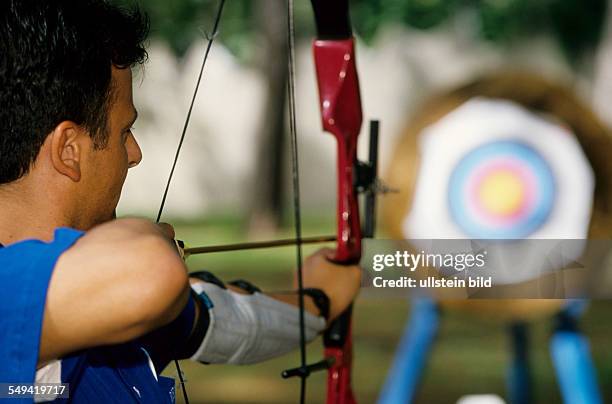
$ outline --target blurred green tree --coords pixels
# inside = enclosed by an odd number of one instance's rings
[[[419,29],[429,29],[450,21],[459,16],[469,13],[475,17],[471,20],[477,25],[477,30],[482,38],[501,46],[529,39],[533,34],[549,34],[558,41],[570,64],[576,67],[584,55],[596,48],[601,37],[606,18],[607,0],[481,0],[354,0],[354,18],[360,34],[366,41],[371,40],[379,29],[386,24],[398,23]]]
[[[113,3],[126,6],[136,4],[149,15],[151,22],[151,36],[166,41],[178,57],[183,56],[194,41],[205,38],[212,26],[218,2],[213,0],[111,0]],[[221,24],[223,32],[222,41],[238,54],[242,54],[245,41],[256,30],[255,23],[251,17],[254,4],[249,0],[232,0],[226,2],[223,20]]]
[[[367,42],[371,41],[383,26],[394,23],[425,30],[450,22],[459,16],[472,13],[476,27],[482,38],[501,46],[530,38],[534,34],[549,34],[557,40],[572,64],[598,45],[606,18],[607,0],[402,0],[351,0],[354,24],[360,37]],[[168,42],[177,55],[183,55],[192,42],[204,34],[218,4],[218,0],[138,0],[140,6],[149,13],[152,23],[152,34]],[[255,10],[259,8],[261,2],[249,0],[232,0],[227,2],[224,18],[222,24],[223,33],[221,39],[233,52],[244,60],[251,60],[253,41],[258,40],[261,29],[258,25]],[[297,31],[310,35],[312,30],[309,1],[296,1],[297,26],[307,28]],[[134,0],[113,0],[120,4],[134,3]]]

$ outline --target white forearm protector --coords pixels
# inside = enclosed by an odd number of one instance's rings
[[[280,356],[298,347],[300,342],[299,319],[299,311],[297,307],[277,300],[258,292],[251,294],[241,294],[221,288],[211,283],[199,282],[191,285],[198,295],[205,295],[209,307],[210,323],[201,345],[191,359],[205,363],[252,364]],[[305,340],[309,342],[325,329],[326,322],[323,317],[318,317],[305,312]]]

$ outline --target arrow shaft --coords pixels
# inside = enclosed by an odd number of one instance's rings
[[[223,252],[243,250],[272,248],[279,247],[296,245],[299,241],[293,237],[289,239],[283,239],[257,242],[220,245],[186,248],[184,252],[186,256],[200,254],[214,253]],[[315,244],[332,242],[336,241],[336,236],[313,236],[300,239],[300,244]]]

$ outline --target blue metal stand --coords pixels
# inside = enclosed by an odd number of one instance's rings
[[[528,327],[524,322],[515,323],[510,326],[510,332],[513,356],[507,374],[507,387],[509,395],[509,402],[512,404],[527,404],[531,402],[531,378],[529,364],[529,352]]]
[[[439,312],[437,306],[432,300],[425,298],[420,298],[412,301],[411,312],[411,317],[405,329],[401,340],[391,369],[377,404],[390,404],[409,403],[413,402],[433,343],[439,326]]]
[[[578,331],[577,320],[582,314],[587,302],[578,300],[569,303],[557,317],[557,324],[550,343],[551,355],[564,402],[568,404],[602,404],[603,400],[598,387],[595,367],[591,358],[588,340]],[[413,300],[411,310],[411,317],[404,331],[393,363],[377,404],[397,404],[414,402],[420,381],[439,326],[439,310],[431,299],[421,298]],[[528,357],[528,345],[527,324],[518,323],[511,326],[513,357],[507,377],[507,382],[509,393],[509,402],[513,404],[528,404],[531,400],[531,381]]]
[[[599,404],[603,402],[597,383],[596,371],[591,356],[588,341],[579,331],[577,325],[577,318],[581,313],[585,305],[585,301],[576,301],[569,304],[567,308],[558,315],[558,323],[555,331],[551,339],[550,348],[554,366],[564,402],[568,404]]]

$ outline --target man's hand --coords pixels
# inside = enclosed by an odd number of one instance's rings
[[[332,262],[334,250],[327,248],[319,250],[305,260],[303,268],[303,282],[304,288],[314,288],[319,289],[326,293],[330,300],[330,321],[334,319],[342,313],[354,300],[360,288],[361,276],[361,270],[358,266],[352,265],[348,266],[336,264]]]
[[[161,234],[165,236],[172,243],[176,249],[178,254],[184,262],[186,258],[184,251],[185,247],[183,242],[175,239],[175,231],[172,225],[168,223],[161,222],[156,224],[157,228],[160,230]]]
[[[165,235],[168,239],[173,240],[174,240],[175,236],[175,232],[173,226],[168,223],[160,222],[162,223],[157,223],[156,225],[159,229],[163,235]]]

